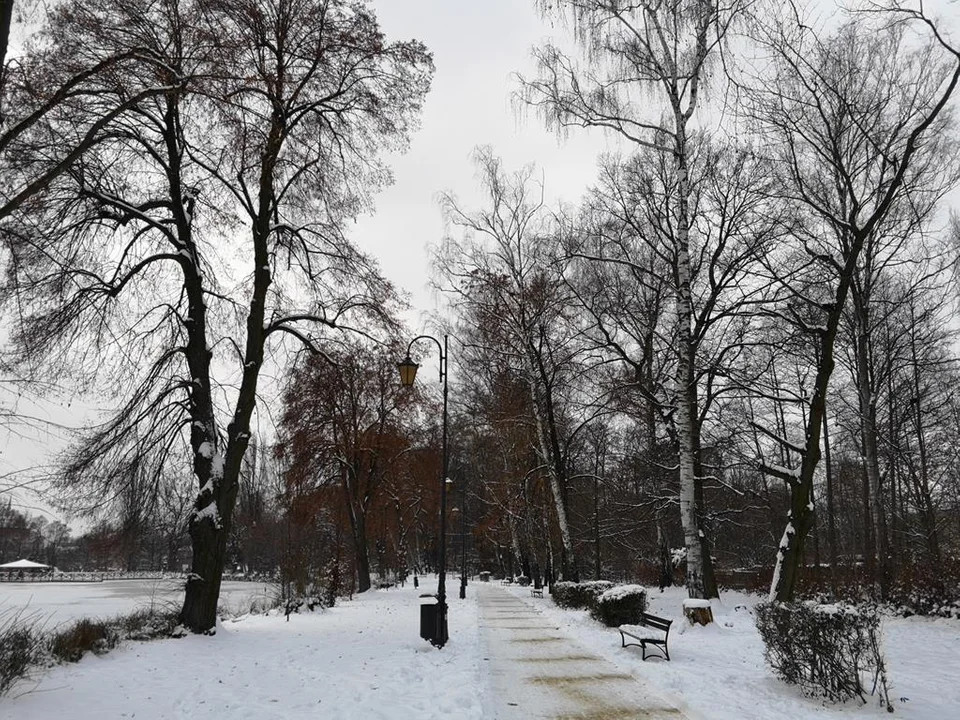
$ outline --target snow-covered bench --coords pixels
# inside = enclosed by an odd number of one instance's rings
[[[531,597],[543,598],[543,586],[536,583],[531,587]]]
[[[665,659],[669,661],[669,654],[667,644],[669,632],[672,621],[642,612],[639,625],[622,625],[618,628],[622,639],[622,647],[637,645],[642,648],[643,660],[646,660],[647,645],[651,645],[661,650]],[[652,637],[648,628],[664,632],[662,636]],[[627,642],[628,637],[637,642]]]

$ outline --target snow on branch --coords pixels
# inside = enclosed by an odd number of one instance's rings
[[[795,444],[771,431],[762,425],[752,420],[748,423],[763,434],[775,441],[783,447],[796,453],[803,457],[806,455],[806,449]]]

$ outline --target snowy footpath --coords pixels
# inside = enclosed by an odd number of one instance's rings
[[[652,720],[680,719],[684,717],[678,708],[660,698],[637,678],[620,670],[576,641],[534,605],[535,599],[527,600],[493,586],[484,584],[477,587],[480,609],[481,640],[490,686],[485,715],[493,720],[515,720],[547,718],[589,718],[597,720],[648,718]]]
[[[621,648],[619,634],[592,621],[585,612],[559,610],[549,598],[531,598],[528,589],[471,582],[465,601],[456,597],[456,583],[451,583],[449,643],[440,651],[419,638],[419,593],[436,591],[434,581],[366,593],[324,611],[300,615],[252,615],[221,624],[215,637],[190,637],[145,643],[130,642],[104,656],[86,656],[81,662],[40,671],[0,699],[0,720],[178,720],[262,720],[307,718],[329,720],[513,720],[517,718],[687,718],[691,720],[766,720],[788,716],[792,720],[877,719],[890,716],[875,703],[835,706],[804,697],[775,679],[763,663],[761,643],[751,616],[757,598],[729,592],[714,606],[715,624],[706,628],[685,626],[681,615],[682,589],[651,593],[651,612],[676,620],[670,635],[671,662],[642,659],[638,648]],[[885,644],[897,717],[915,720],[949,720],[960,716],[960,621],[910,618],[885,621]],[[42,590],[38,588],[34,608],[40,605]]]

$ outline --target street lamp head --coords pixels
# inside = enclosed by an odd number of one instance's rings
[[[408,354],[407,357],[401,362],[397,364],[398,369],[400,373],[401,383],[403,387],[409,387],[413,385],[419,365],[412,360]]]

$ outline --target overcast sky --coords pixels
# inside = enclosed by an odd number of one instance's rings
[[[407,153],[390,159],[396,183],[376,198],[376,213],[359,219],[352,235],[358,245],[378,260],[384,273],[401,289],[409,292],[415,309],[409,320],[421,331],[425,314],[437,309],[437,301],[427,287],[430,269],[428,247],[441,241],[444,229],[437,195],[447,190],[455,194],[467,208],[476,208],[481,201],[471,156],[476,146],[488,143],[510,171],[533,161],[542,170],[547,200],[577,201],[595,178],[597,155],[614,145],[598,130],[575,130],[564,140],[546,129],[537,116],[519,114],[511,97],[518,87],[515,74],[536,75],[530,49],[548,37],[569,44],[567,28],[550,26],[537,15],[533,0],[372,0],[388,40],[419,39],[433,52],[436,72],[418,130]],[[0,488],[5,470],[22,465],[28,456],[35,462],[51,448],[60,445],[57,433],[32,430],[29,444],[0,425]],[[958,17],[956,0],[932,0],[927,3],[956,30]],[[71,397],[50,398],[51,410],[36,408],[39,415],[56,419],[70,414]],[[835,9],[833,0],[813,0],[829,14]],[[22,412],[34,412],[30,403],[22,401],[17,408]]]
[[[564,28],[552,28],[536,14],[533,0],[372,0],[387,40],[420,39],[433,54],[436,71],[419,128],[406,154],[390,158],[396,183],[376,198],[376,214],[361,217],[352,236],[360,247],[377,259],[387,277],[410,295],[415,309],[409,318],[415,331],[421,331],[426,314],[436,309],[435,299],[428,288],[429,246],[442,240],[443,226],[438,200],[439,192],[452,191],[471,209],[481,201],[471,156],[476,145],[490,144],[509,170],[534,162],[542,169],[547,199],[577,200],[595,175],[596,157],[607,145],[602,133],[581,131],[562,141],[535,116],[519,117],[510,96],[518,88],[514,73],[535,74],[530,49],[546,37],[566,37]],[[0,488],[5,471],[48,461],[50,452],[62,446],[63,441],[57,429],[38,426],[24,430],[28,438],[0,425]],[[18,411],[74,425],[76,400],[68,396],[52,397],[38,405],[0,388],[4,401]]]
[[[608,144],[600,130],[575,132],[562,141],[534,115],[519,115],[510,97],[518,86],[514,74],[518,72],[530,77],[535,71],[530,49],[546,37],[566,38],[564,27],[552,28],[536,14],[533,0],[374,0],[381,26],[389,40],[418,38],[433,52],[436,69],[433,85],[426,102],[420,127],[407,154],[391,159],[396,183],[377,198],[375,215],[361,218],[353,236],[360,246],[378,259],[386,275],[399,287],[410,292],[416,309],[427,313],[437,306],[428,288],[429,266],[428,246],[439,242],[444,231],[437,193],[451,191],[471,209],[480,203],[477,180],[471,158],[475,146],[489,144],[510,171],[533,161],[542,169],[547,199],[577,200],[595,176],[596,157]]]

